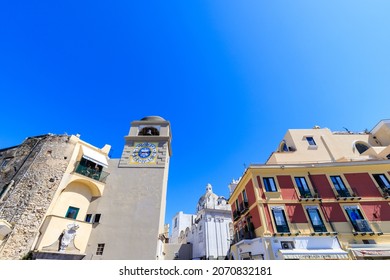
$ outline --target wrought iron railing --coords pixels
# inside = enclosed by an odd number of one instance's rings
[[[249,206],[248,202],[245,201],[241,203],[240,206],[240,213],[242,214],[249,210]]]
[[[313,225],[314,232],[327,232],[327,230],[324,224],[319,224],[321,225]]]
[[[243,229],[239,231],[237,235],[236,233],[234,240],[233,239],[233,244],[234,244],[242,240],[248,240],[256,238],[256,235],[254,230],[245,231]]]
[[[288,225],[276,225],[276,229],[278,233],[289,233],[290,231]]]
[[[356,219],[354,224],[353,222],[354,227],[357,232],[372,232],[372,230],[368,222],[369,221],[367,221],[363,219],[357,219]]]
[[[313,197],[310,191],[308,191],[300,190],[301,199],[302,198],[313,198]]]
[[[341,197],[351,197],[351,195],[348,190],[344,189],[338,189],[337,192],[340,198]]]

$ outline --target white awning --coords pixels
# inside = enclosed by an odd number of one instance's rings
[[[108,164],[107,159],[105,155],[91,149],[85,146],[82,146],[83,155],[83,159],[84,158],[95,163],[107,168],[108,166]]]
[[[342,250],[328,249],[293,249],[291,250],[279,250],[283,255],[284,259],[288,259],[311,260],[321,260],[342,259],[349,259],[348,254],[348,253]]]

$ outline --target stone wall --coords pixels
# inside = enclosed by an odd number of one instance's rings
[[[12,231],[0,245],[0,259],[20,259],[27,255],[39,233],[39,228],[67,167],[74,149],[74,145],[68,142],[70,136],[62,135],[44,135],[42,136],[27,138],[22,145],[6,150],[0,150],[3,159],[8,153],[12,152],[15,156],[0,173],[0,184],[9,186],[0,199],[0,218],[9,222],[13,227]]]
[[[10,183],[14,178],[16,174],[22,172],[21,167],[31,164],[31,159],[30,162],[25,162],[29,159],[29,155],[37,144],[43,137],[32,137],[28,138],[20,145],[0,150],[0,162],[1,166],[0,171],[0,198],[4,197],[4,193]]]

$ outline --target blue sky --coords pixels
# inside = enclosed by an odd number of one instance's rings
[[[0,127],[0,148],[20,144],[25,137],[49,133],[81,134],[82,139],[98,147],[107,143],[112,145],[112,157],[119,158],[131,121],[150,115],[159,115],[170,121],[173,133],[172,148],[173,152],[169,174],[166,223],[177,212],[194,213],[198,198],[204,193],[206,184],[211,182],[215,193],[228,197],[228,183],[243,174],[244,166],[253,163],[263,163],[276,148],[288,128],[310,128],[317,125],[335,130],[361,131],[373,128],[379,120],[389,118],[390,66],[390,1],[231,1],[227,0],[146,1],[6,1],[0,5],[0,83],[2,119]]]

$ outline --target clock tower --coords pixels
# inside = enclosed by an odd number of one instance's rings
[[[132,122],[129,133],[125,138],[124,148],[121,157],[117,159],[109,159],[108,167],[104,171],[110,174],[108,175],[102,197],[92,202],[89,211],[94,215],[99,214],[100,219],[98,224],[95,223],[89,241],[86,259],[127,260],[152,260],[164,258],[164,229],[169,162],[171,153],[171,138],[170,123],[161,117],[155,116],[149,116]],[[104,252],[97,250],[104,247]]]

